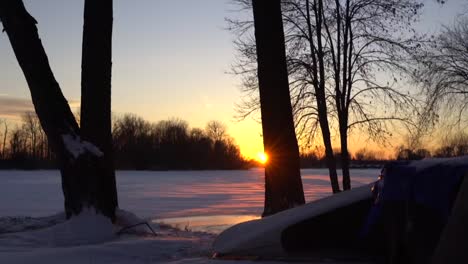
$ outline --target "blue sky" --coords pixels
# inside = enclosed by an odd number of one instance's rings
[[[239,123],[234,120],[235,104],[240,102],[239,79],[227,73],[235,58],[235,51],[232,44],[233,36],[226,29],[225,17],[239,16],[229,0],[114,0],[113,69],[113,111],[118,114],[128,112],[135,113],[151,121],[177,117],[187,120],[193,126],[203,127],[208,120],[221,120],[229,126],[229,132],[243,148],[243,152],[251,156],[262,150],[260,127],[257,123],[251,120]],[[66,97],[77,107],[80,96],[81,41],[82,33],[83,0],[24,0],[28,11],[37,19],[40,34],[54,72]],[[0,106],[0,117],[11,117],[12,100],[30,100],[26,83],[10,47],[6,34],[0,34],[0,102],[7,100],[10,103]],[[433,0],[428,0],[418,30],[434,32],[439,28],[441,23],[451,23],[455,15],[466,9],[466,2],[459,0],[449,0],[442,7]]]

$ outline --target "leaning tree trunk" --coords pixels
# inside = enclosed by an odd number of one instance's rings
[[[299,151],[295,133],[290,98],[288,76],[286,62],[284,33],[282,23],[281,0],[252,0],[253,7],[258,69],[258,73],[264,146],[265,151],[270,156],[265,168],[265,205],[263,216],[267,216],[292,207],[305,203],[299,165]]]
[[[98,147],[105,154],[98,170],[95,174],[96,178],[97,187],[100,191],[97,195],[99,196],[97,200],[101,203],[99,207],[104,210],[106,215],[115,215],[115,209],[118,205],[114,165],[112,151],[111,116],[111,83],[112,61],[112,35],[113,13],[113,0],[86,0],[84,10],[83,44],[82,49],[81,110],[81,134],[83,139],[90,142]]]
[[[79,214],[85,206],[93,207],[112,219],[115,217],[104,208],[101,208],[102,202],[98,200],[100,198],[96,175],[104,160],[104,155],[97,147],[88,142],[81,140],[79,127],[71,111],[67,101],[64,97],[49,65],[48,59],[39,37],[35,19],[27,12],[21,0],[0,0],[0,19],[8,36],[17,59],[24,74],[30,90],[34,106],[42,127],[57,157],[62,177],[62,185],[65,201],[65,210],[68,217]]]

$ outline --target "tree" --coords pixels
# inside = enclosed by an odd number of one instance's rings
[[[461,132],[459,132],[452,135],[449,135],[442,140],[440,145],[435,151],[434,156],[439,157],[454,157],[468,155],[468,134]]]
[[[339,190],[335,179],[334,156],[331,141],[332,132],[335,128],[340,139],[342,168],[343,172],[343,187],[346,191],[350,186],[348,136],[353,129],[361,129],[377,142],[381,142],[391,135],[389,128],[394,122],[403,123],[408,126],[412,126],[412,117],[416,108],[415,94],[402,84],[413,69],[409,59],[420,49],[424,39],[416,35],[412,28],[412,24],[417,18],[422,5],[419,1],[407,0],[403,1],[331,0],[283,0],[283,18],[286,35],[286,45],[292,102],[297,130],[308,134],[307,139],[313,138],[320,131],[328,160],[332,188],[335,192]],[[255,48],[247,36],[236,43],[243,57],[237,72],[243,74],[251,75],[252,50]],[[247,22],[235,22],[234,26],[240,34],[245,36],[249,26]],[[255,87],[255,83],[247,82],[251,87]],[[245,77],[249,81],[253,78]],[[237,1],[245,4],[243,0]]]
[[[292,99],[292,108],[295,124],[295,128],[297,128],[299,137],[304,137],[308,144],[318,131],[321,131],[323,142],[325,149],[325,159],[329,172],[332,191],[335,193],[340,191],[336,169],[336,164],[331,141],[331,135],[328,118],[327,96],[326,94],[325,79],[319,77],[325,70],[323,61],[325,52],[321,39],[315,43],[313,38],[295,34],[304,40],[302,44],[289,49],[289,45],[291,37],[291,32],[287,28],[286,42],[287,62],[289,67],[290,87],[290,94],[289,98]],[[240,35],[235,44],[241,55],[241,59],[234,69],[234,73],[243,75],[245,89],[250,95],[241,108],[241,117],[245,117],[255,111],[259,106],[258,102],[259,100],[252,92],[259,88],[259,84],[256,80],[257,76],[256,62],[257,58],[256,50],[258,49],[249,34],[245,34],[251,29],[251,23],[244,21],[240,21],[228,20],[232,26],[231,30]],[[307,73],[313,80],[308,79],[301,76],[296,80],[296,68],[291,66],[291,62],[295,60],[290,53],[296,54],[298,50],[307,50],[307,45],[312,52],[305,57],[312,59],[307,66]],[[251,9],[250,1],[240,0],[235,1],[244,9]],[[281,1],[284,7],[283,16],[287,18],[290,11],[285,4],[290,1]],[[304,87],[312,86],[315,91],[305,91]],[[310,21],[311,17],[310,12],[303,13]],[[289,20],[282,18],[286,27]],[[308,0],[305,5],[309,6]],[[317,18],[321,21],[321,16]],[[310,29],[304,29],[308,32]],[[317,49],[317,53],[313,52]]]
[[[113,215],[118,204],[112,146],[111,95],[112,51],[113,0],[102,0],[98,1],[90,0],[86,0],[84,8],[84,20],[82,54],[81,103],[81,134],[83,139],[90,142],[96,146],[104,153],[102,165],[95,174],[99,197],[98,201],[102,203],[99,207],[106,208],[106,214]]]
[[[420,47],[421,39],[412,32],[411,24],[417,17],[422,4],[414,0],[396,1],[338,0],[332,1],[315,0],[305,2],[293,0],[285,3],[289,8],[286,18],[289,33],[291,31],[290,47],[299,47],[304,42],[312,43],[307,51],[312,56],[311,60],[303,59],[303,53],[290,51],[294,56],[291,68],[296,69],[299,76],[313,83],[315,78],[327,83],[329,89],[326,90],[329,101],[324,100],[319,93],[314,94],[318,103],[326,101],[338,123],[341,149],[341,162],[343,174],[343,187],[346,191],[351,188],[349,165],[348,134],[355,127],[364,128],[373,139],[382,139],[387,135],[386,126],[390,121],[412,122],[406,115],[412,113],[413,99],[406,87],[398,86],[398,81],[403,79],[411,70],[408,60]],[[310,79],[310,68],[319,67],[318,77],[314,75]],[[386,111],[379,111],[374,108],[380,105],[384,107]],[[317,110],[320,120],[320,109]]]
[[[214,142],[218,141],[222,141],[225,138],[226,134],[226,126],[222,123],[218,121],[212,120],[207,123],[205,130],[207,134]]]
[[[26,157],[27,153],[27,136],[24,130],[19,129],[15,129],[11,134],[9,145],[10,145],[10,159],[15,160],[23,159]]]
[[[36,113],[51,145],[57,157],[62,177],[62,187],[65,199],[65,210],[68,217],[80,214],[84,207],[93,207],[99,212],[114,220],[115,216],[115,208],[109,208],[101,198],[97,174],[105,161],[105,153],[91,143],[81,139],[80,129],[66,100],[63,95],[50,67],[47,56],[40,40],[36,26],[37,22],[27,11],[21,0],[2,0],[0,4],[0,19],[8,36],[16,57],[27,81]]]
[[[6,143],[8,135],[8,125],[6,121],[7,120],[2,120],[3,126],[4,126],[3,137],[2,151],[1,154],[3,159],[7,158],[6,157]]]
[[[269,156],[269,160],[265,168],[265,204],[263,216],[267,216],[292,207],[306,203],[305,202],[299,166],[299,150],[295,133],[292,112],[289,90],[288,74],[287,70],[280,0],[267,1],[259,0],[252,0],[255,31],[255,37],[258,68],[258,78],[260,97],[264,149]]]
[[[468,105],[468,22],[468,18],[462,17],[456,21],[454,25],[445,27],[442,31],[433,41],[433,45],[428,49],[422,51],[419,55],[420,68],[415,73],[415,80],[422,85],[423,91],[427,96],[427,104],[426,113],[424,122],[430,124],[432,120],[437,119],[441,110],[447,109],[443,112],[444,120],[451,120],[458,124],[465,121]]]
[[[354,158],[358,161],[370,161],[381,160],[382,158],[378,156],[376,152],[372,150],[370,150],[366,148],[362,148],[355,152]]]
[[[29,155],[33,158],[37,158],[38,154],[38,145],[40,138],[40,130],[41,130],[39,121],[35,113],[31,112],[25,112],[22,116],[23,125],[23,129],[28,138],[28,142],[30,146],[29,149]]]

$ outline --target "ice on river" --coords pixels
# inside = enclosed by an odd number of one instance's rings
[[[248,260],[236,261],[224,261],[211,259],[211,244],[216,234],[237,223],[258,218],[262,211],[264,195],[263,169],[253,169],[246,171],[117,171],[117,179],[120,208],[128,210],[149,222],[160,236],[154,237],[148,234],[125,234],[118,237],[111,234],[103,219],[93,218],[89,212],[73,222],[66,221],[63,212],[63,198],[59,171],[0,171],[0,263],[138,263],[254,263]],[[302,171],[306,201],[312,201],[331,194],[327,171],[320,169],[307,169]],[[380,170],[352,170],[353,186],[358,186],[374,181]],[[74,237],[77,229],[92,235],[93,241],[86,240],[90,236]]]

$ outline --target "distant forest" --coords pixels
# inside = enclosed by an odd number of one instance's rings
[[[116,169],[141,170],[213,170],[246,169],[263,166],[255,160],[245,158],[241,154],[238,146],[228,134],[225,125],[218,121],[209,121],[204,129],[198,128],[190,128],[186,121],[179,119],[173,119],[151,123],[134,114],[126,114],[122,116],[114,118],[112,131],[115,165]],[[46,137],[34,112],[27,112],[22,115],[20,125],[12,125],[0,120],[0,169],[57,169],[54,153],[50,150]],[[431,157],[450,157],[468,155],[468,134],[459,133],[454,136],[446,138],[440,146],[431,151],[427,149],[415,149],[403,146],[396,148],[392,160],[416,160]],[[350,157],[352,168],[378,168],[390,160],[384,153],[363,148],[357,151]],[[327,168],[323,150],[317,149],[312,151],[302,150],[300,156],[301,168]],[[337,167],[340,168],[341,153],[336,148]]]
[[[227,133],[226,128],[220,121],[210,121],[204,129],[196,128],[190,128],[186,120],[174,119],[152,123],[132,114],[126,114],[120,117],[114,118],[112,131],[115,167],[119,169],[152,170],[191,170],[214,169],[245,169],[257,165],[252,161],[246,160],[240,153],[239,148]],[[11,129],[5,121],[0,126],[0,135],[2,140],[0,144],[0,168],[35,169],[57,168],[54,155],[49,147],[45,134],[41,128],[39,121],[35,113],[29,112],[22,115],[22,124]]]

